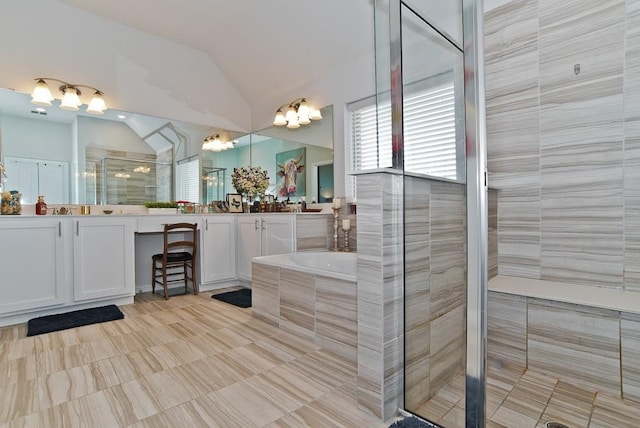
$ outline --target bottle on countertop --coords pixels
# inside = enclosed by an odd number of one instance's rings
[[[306,198],[304,197],[300,197],[301,205],[301,211],[303,212],[307,209]]]
[[[44,196],[40,195],[42,196],[38,196],[38,200],[36,204],[36,215],[46,215],[47,211],[47,205],[44,200]]]

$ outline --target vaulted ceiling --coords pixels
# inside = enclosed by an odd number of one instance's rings
[[[260,98],[269,97],[276,93],[300,87],[327,75],[330,70],[372,49],[372,0],[139,0],[60,0],[65,3],[96,15],[181,44],[206,53],[221,70],[250,105],[257,103]]]

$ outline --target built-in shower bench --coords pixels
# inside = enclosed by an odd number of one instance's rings
[[[497,275],[489,281],[488,306],[488,354],[491,361],[522,368],[528,368],[548,373],[566,381],[640,402],[640,293],[616,289]]]

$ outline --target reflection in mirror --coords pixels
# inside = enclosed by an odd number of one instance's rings
[[[250,165],[258,166],[267,171],[270,179],[269,187],[266,193],[274,196],[279,200],[300,201],[303,196],[307,202],[330,202],[333,198],[333,122],[332,105],[320,109],[323,119],[297,129],[274,126],[237,138],[234,149],[216,153],[203,153],[203,167],[224,170],[224,187],[227,193],[235,193],[230,177],[234,167],[240,167]]]
[[[224,132],[210,127],[132,113],[121,112],[110,109],[100,116],[58,109],[60,101],[55,99],[51,107],[44,109],[30,104],[30,95],[0,88],[0,159],[6,166],[7,177],[3,188],[7,190],[19,190],[23,195],[23,204],[34,204],[38,195],[44,195],[48,204],[141,204],[145,202],[175,200],[179,195],[175,188],[177,164],[194,152],[198,153],[204,137],[214,132]],[[196,172],[195,189],[195,201],[199,200],[199,184]],[[184,186],[194,186],[189,182]]]

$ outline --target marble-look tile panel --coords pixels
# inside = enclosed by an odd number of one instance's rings
[[[431,181],[412,177],[405,177],[405,183],[404,232],[406,245],[416,242],[428,241],[430,224],[429,219],[429,200],[431,188]]]
[[[624,147],[624,266],[624,288],[629,290],[640,291],[640,138],[631,138],[626,135]],[[625,135],[629,127],[625,124]]]
[[[466,279],[465,274],[466,261],[465,254],[465,248],[463,238],[458,238],[445,241],[432,241],[431,246],[430,306],[431,319],[437,318],[451,311],[464,305]]]
[[[636,122],[640,120],[640,1],[636,0],[626,0],[625,57],[624,85],[625,113],[625,122]],[[640,128],[634,127],[627,136],[632,137],[636,137],[640,136]]]
[[[620,323],[621,355],[622,383],[622,398],[640,401],[640,316],[622,313]]]
[[[406,339],[405,346],[405,361],[407,366],[414,364],[430,355],[431,348],[430,347],[430,329],[431,327],[429,322],[424,323],[406,331],[405,335]]]
[[[382,288],[383,278],[383,274],[382,257],[368,256],[359,252],[357,259],[357,270],[358,300],[363,300],[378,304],[382,307],[383,301],[383,292]]]
[[[404,349],[403,345],[404,341],[404,336],[399,336],[384,344],[384,360],[383,411],[382,420],[389,420],[397,414],[398,409],[402,407],[404,403],[404,363],[403,354]]]
[[[281,329],[301,335],[308,338],[313,338],[315,334],[315,279],[314,275],[286,269],[280,269],[280,323],[279,325]]]
[[[360,343],[360,328],[359,333],[357,383],[357,394],[359,407],[366,409],[376,416],[381,416],[383,411],[383,382],[384,376],[383,357],[383,348],[381,342],[377,350],[367,347]]]
[[[490,279],[498,274],[498,197],[498,191],[494,189],[489,189],[488,194],[488,278]]]
[[[495,107],[500,106],[502,111],[506,111],[512,101],[518,94],[531,88],[537,91],[538,53],[537,39],[538,31],[537,0],[517,0],[509,3],[504,7],[496,8],[485,14],[485,58],[487,78],[486,90],[487,94],[487,106]]]
[[[612,126],[606,130],[592,128],[580,130],[567,130],[544,142],[542,148],[542,278],[552,280],[618,287],[622,287],[623,259],[623,204],[622,185],[623,175],[620,166],[622,159],[622,141],[619,127]]]
[[[538,29],[537,8],[538,0],[514,0],[501,7],[492,9],[485,14],[485,46],[487,53],[493,53],[485,58],[487,62],[520,55],[522,51],[532,50],[531,41],[537,34]]]
[[[466,202],[464,186],[459,184],[440,182],[434,182],[432,185],[432,192],[430,200],[430,239],[433,241],[461,237],[466,237],[465,232]]]
[[[620,381],[619,321],[618,312],[536,299],[529,299],[528,310],[528,368],[541,371],[576,384],[619,395],[621,386]]]
[[[527,298],[525,297],[494,292],[488,292],[488,308],[487,312],[488,324],[487,344],[488,352],[488,358],[517,367],[527,368]]]
[[[332,243],[333,225],[333,215],[325,214],[320,215],[310,214],[296,216],[296,251],[324,250],[330,247]]]
[[[540,278],[540,255],[541,251],[540,234],[540,172],[538,170],[530,173],[515,173],[499,174],[509,180],[502,181],[505,187],[500,187],[498,206],[498,270],[501,275],[519,276],[536,279]],[[535,157],[537,165],[539,165],[539,157]]]
[[[466,336],[465,329],[465,322],[464,307],[460,306],[451,310],[440,317],[435,319],[431,322],[430,339],[431,354],[430,361],[430,389],[432,395],[449,382],[463,367],[465,359],[465,340]]]
[[[384,271],[383,280],[383,297],[384,329],[383,342],[388,342],[398,337],[403,333],[404,327],[403,280],[403,250],[394,245],[383,248],[383,267]]]
[[[351,362],[355,365],[357,361],[357,306],[356,283],[339,280],[320,276],[316,276],[315,282],[316,292],[316,343],[323,348],[331,351]]]
[[[278,267],[270,266],[259,263],[252,263],[252,306],[253,314],[268,321],[274,325],[279,325],[280,309],[279,283],[280,277],[280,270]]]
[[[429,321],[430,317],[430,252],[429,241],[423,242],[409,243],[405,244],[405,269],[404,282],[405,330],[409,331],[414,328]]]
[[[383,234],[382,238],[385,246],[394,246],[401,248],[403,241],[403,224],[404,220],[403,213],[403,190],[401,177],[387,174],[387,180],[383,180],[382,205],[382,228]]]
[[[421,405],[430,398],[429,377],[430,370],[429,363],[429,357],[426,356],[421,359],[406,364],[405,371],[405,409],[416,413]],[[425,413],[419,413],[430,419],[431,413],[435,409],[425,409]],[[443,416],[445,412],[440,415],[436,415],[439,417]]]
[[[620,401],[617,397],[604,394],[598,393],[593,403],[593,409],[591,415],[589,428],[605,428],[613,426],[617,428],[635,428],[640,420],[640,406],[637,402],[625,401]]]

